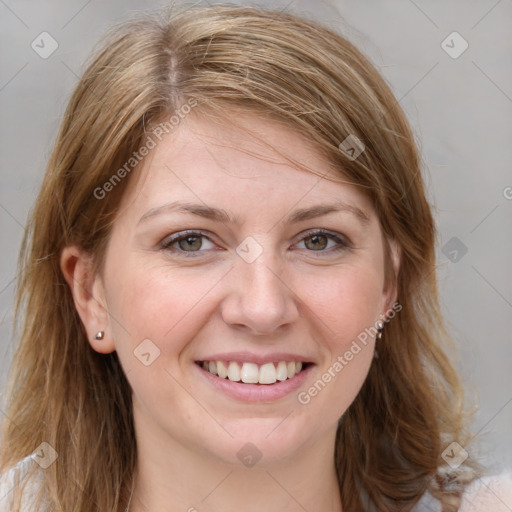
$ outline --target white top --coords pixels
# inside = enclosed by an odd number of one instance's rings
[[[478,478],[469,485],[464,494],[459,512],[512,512],[512,472],[494,476],[489,476]],[[12,489],[26,476],[29,469],[35,464],[34,455],[29,455],[8,471],[0,476],[0,512],[11,512]],[[36,495],[37,487],[41,482],[36,478],[27,484],[22,503],[22,512],[38,512],[31,503],[31,499]],[[427,492],[413,510],[413,512],[441,512],[440,503]],[[42,474],[43,469],[38,469],[36,476]]]

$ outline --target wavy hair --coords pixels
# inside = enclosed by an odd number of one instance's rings
[[[436,229],[424,188],[419,155],[410,127],[394,95],[371,63],[344,37],[316,23],[286,13],[256,8],[219,5],[171,9],[126,21],[109,32],[93,56],[69,101],[21,249],[16,301],[16,323],[20,340],[12,365],[0,465],[2,472],[30,453],[45,440],[58,452],[58,460],[44,472],[44,495],[50,510],[70,512],[124,512],[137,463],[130,388],[115,353],[104,355],[92,351],[60,267],[60,256],[64,247],[77,244],[92,255],[97,269],[101,267],[111,227],[124,191],[136,169],[110,188],[108,200],[98,200],[98,192],[146,141],[150,129],[189,103],[199,112],[226,117],[231,108],[264,115],[308,137],[340,177],[361,187],[370,196],[387,239],[396,241],[402,254],[399,275],[386,274],[395,281],[402,310],[387,324],[375,359],[359,394],[339,421],[335,449],[335,458],[344,512],[410,510],[427,490],[439,499],[445,512],[457,511],[464,486],[474,477],[471,471],[450,472],[440,454],[453,439],[463,445],[469,438],[462,401],[462,387],[447,354],[451,341],[443,323],[438,298],[435,255]],[[338,148],[352,134],[366,147],[356,160]],[[477,467],[468,459],[467,468]]]

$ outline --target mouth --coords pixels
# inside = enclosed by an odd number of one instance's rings
[[[257,385],[270,386],[282,382],[293,379],[298,375],[307,370],[312,363],[300,361],[285,361],[269,362],[262,364],[258,364],[251,362],[223,361],[213,361],[197,361],[195,362],[202,370],[219,378],[233,382]]]

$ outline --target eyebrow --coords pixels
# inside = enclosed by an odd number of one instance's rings
[[[240,217],[233,216],[224,210],[207,206],[203,204],[173,201],[147,211],[140,219],[138,224],[145,222],[151,218],[163,214],[175,212],[180,213],[189,213],[204,218],[223,223],[228,223],[239,225],[241,221]],[[349,213],[356,217],[363,225],[367,225],[370,221],[369,216],[361,209],[353,205],[342,202],[337,202],[332,204],[318,205],[297,210],[287,216],[282,222],[289,224],[298,223],[335,212],[344,212]]]
[[[202,204],[178,202],[174,201],[165,204],[161,206],[150,209],[143,215],[139,221],[139,224],[144,222],[153,217],[166,213],[177,212],[193,214],[200,217],[205,218],[224,223],[240,224],[240,219],[232,216],[229,213],[222,209],[213,208]]]
[[[337,202],[333,204],[323,205],[319,205],[307,208],[297,210],[291,214],[285,219],[284,223],[296,223],[332,213],[339,212],[345,212],[353,215],[365,225],[369,224],[370,220],[369,216],[361,209],[355,206],[342,202]]]

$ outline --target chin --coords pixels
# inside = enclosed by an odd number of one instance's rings
[[[231,423],[225,422],[226,428],[233,437],[227,434],[209,441],[212,456],[229,464],[242,465],[249,467],[257,466],[261,469],[278,464],[297,455],[305,445],[313,440],[313,431],[306,430],[303,425],[293,424],[293,413],[286,417],[286,413],[282,418],[255,418],[238,420]]]

